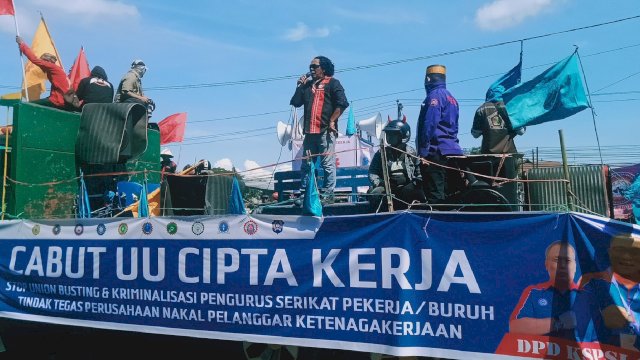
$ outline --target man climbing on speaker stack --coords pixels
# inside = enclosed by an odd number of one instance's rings
[[[131,65],[131,69],[124,75],[119,84],[115,97],[115,102],[129,102],[138,103],[144,106],[147,110],[148,116],[151,117],[151,114],[155,108],[155,104],[153,100],[144,95],[141,80],[146,72],[147,68],[145,64],[142,60],[134,60]]]
[[[43,53],[39,58],[20,36],[16,36],[16,41],[19,46],[20,51],[35,65],[39,67],[46,75],[50,83],[50,96],[46,98],[32,101],[34,103],[45,106],[57,108],[62,110],[73,111],[77,109],[66,102],[64,96],[70,90],[69,81],[63,68],[57,64],[58,60],[54,54],[48,53]]]
[[[309,66],[310,72],[300,77],[297,82],[297,86],[290,103],[294,107],[304,106],[304,130],[303,153],[306,157],[309,152],[312,157],[302,161],[301,172],[302,172],[301,189],[305,189],[308,178],[309,161],[315,161],[318,155],[321,160],[321,166],[324,172],[324,182],[320,190],[323,204],[329,204],[334,202],[334,191],[336,183],[336,166],[335,141],[338,135],[337,121],[340,116],[349,105],[344,89],[339,80],[334,78],[334,65],[328,57],[318,56],[313,58]]]

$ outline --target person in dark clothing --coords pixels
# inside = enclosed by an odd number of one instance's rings
[[[482,136],[481,153],[486,154],[501,154],[518,153],[514,141],[515,136],[519,135],[523,135],[525,131],[524,127],[514,130],[511,125],[505,105],[501,98],[505,87],[499,86],[495,89],[489,89],[486,95],[486,102],[481,105],[476,111],[472,128],[470,133],[476,138]]]
[[[88,103],[113,103],[114,89],[112,84],[108,80],[105,70],[99,66],[95,66],[91,71],[91,76],[84,78],[79,82],[76,94],[82,102],[82,106]]]
[[[303,154],[319,155],[321,159],[321,166],[324,172],[324,181],[322,189],[324,203],[332,203],[334,199],[334,191],[336,183],[336,168],[335,141],[338,135],[337,121],[340,116],[349,105],[344,89],[339,80],[334,78],[334,65],[331,60],[323,56],[313,58],[309,67],[310,72],[302,76],[298,79],[295,92],[291,99],[290,104],[295,107],[304,106],[304,121],[303,131],[305,135],[303,143]],[[302,162],[301,170],[302,174],[301,189],[305,188],[308,178],[309,161],[315,161],[316,157]]]
[[[448,165],[448,156],[461,156],[463,152],[459,145],[458,132],[459,107],[457,101],[446,88],[446,68],[442,65],[432,65],[427,67],[425,79],[426,98],[422,105],[418,120],[416,143],[419,156],[431,163],[421,165],[421,171],[423,178],[423,187],[427,202],[433,204],[442,203],[445,198],[445,192],[447,172],[441,165]]]
[[[393,203],[394,210],[407,209],[408,205],[416,201],[422,203],[426,202],[422,187],[422,177],[420,171],[420,161],[414,148],[407,144],[411,135],[410,127],[405,120],[395,120],[389,122],[383,130],[388,146],[386,150],[387,170],[391,192],[394,196]],[[371,212],[386,211],[388,207],[384,197],[386,193],[383,174],[383,166],[381,152],[379,149],[375,154],[369,167],[369,178],[371,185],[369,192],[369,203]]]

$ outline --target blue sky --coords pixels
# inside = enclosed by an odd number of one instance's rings
[[[240,170],[291,159],[291,153],[277,142],[275,127],[278,121],[290,121],[290,99],[298,76],[307,71],[310,60],[318,54],[331,58],[359,121],[381,112],[383,118],[396,115],[396,99],[402,102],[410,124],[415,128],[419,105],[425,95],[422,83],[426,66],[436,63],[447,65],[449,89],[461,104],[459,141],[464,148],[479,146],[480,140],[469,135],[475,109],[480,105],[489,84],[517,63],[521,45],[517,43],[425,59],[428,56],[511,41],[640,15],[640,3],[636,0],[605,1],[593,0],[357,1],[208,1],[14,0],[21,34],[30,43],[42,11],[67,71],[83,45],[90,65],[102,65],[115,87],[133,59],[142,58],[149,67],[142,84],[157,106],[152,122],[174,113],[188,112],[185,143],[169,145],[181,166],[203,157],[224,167],[232,163]],[[523,82],[530,79],[567,55],[578,45],[597,114],[596,122],[605,162],[616,164],[640,162],[638,112],[640,96],[640,19],[525,41]],[[543,158],[559,159],[559,148],[558,129],[563,129],[566,146],[575,150],[569,161],[598,162],[594,127],[589,109],[570,118],[531,127],[516,142],[520,152],[539,147]],[[1,16],[0,21],[0,46],[3,50],[0,60],[0,92],[14,91],[22,81],[12,16]],[[371,65],[420,58],[386,66],[367,67]],[[246,80],[261,80],[234,86],[227,83]],[[344,133],[347,111],[338,124]],[[361,66],[360,70],[340,71]]]

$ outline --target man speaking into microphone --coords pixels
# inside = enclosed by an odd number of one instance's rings
[[[318,56],[313,58],[309,66],[310,73],[301,76],[298,80],[295,92],[289,103],[296,108],[304,105],[304,112],[303,131],[304,135],[303,148],[303,154],[311,153],[311,158],[302,162],[301,169],[302,175],[301,188],[304,192],[308,178],[309,161],[315,161],[319,155],[321,162],[321,166],[324,172],[324,182],[320,190],[323,204],[334,203],[334,191],[336,183],[336,166],[335,141],[338,135],[337,121],[340,116],[349,105],[344,89],[339,80],[334,78],[334,65],[328,57]]]

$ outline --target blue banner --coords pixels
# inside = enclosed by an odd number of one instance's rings
[[[640,227],[593,216],[574,213],[444,213],[406,212],[399,213],[341,217],[243,216],[131,219],[78,219],[78,223],[9,221],[0,226],[0,316],[48,323],[287,345],[344,349],[405,356],[432,356],[463,359],[505,359],[503,355],[544,358],[583,359],[585,348],[593,359],[639,359],[638,333],[640,260]]]

